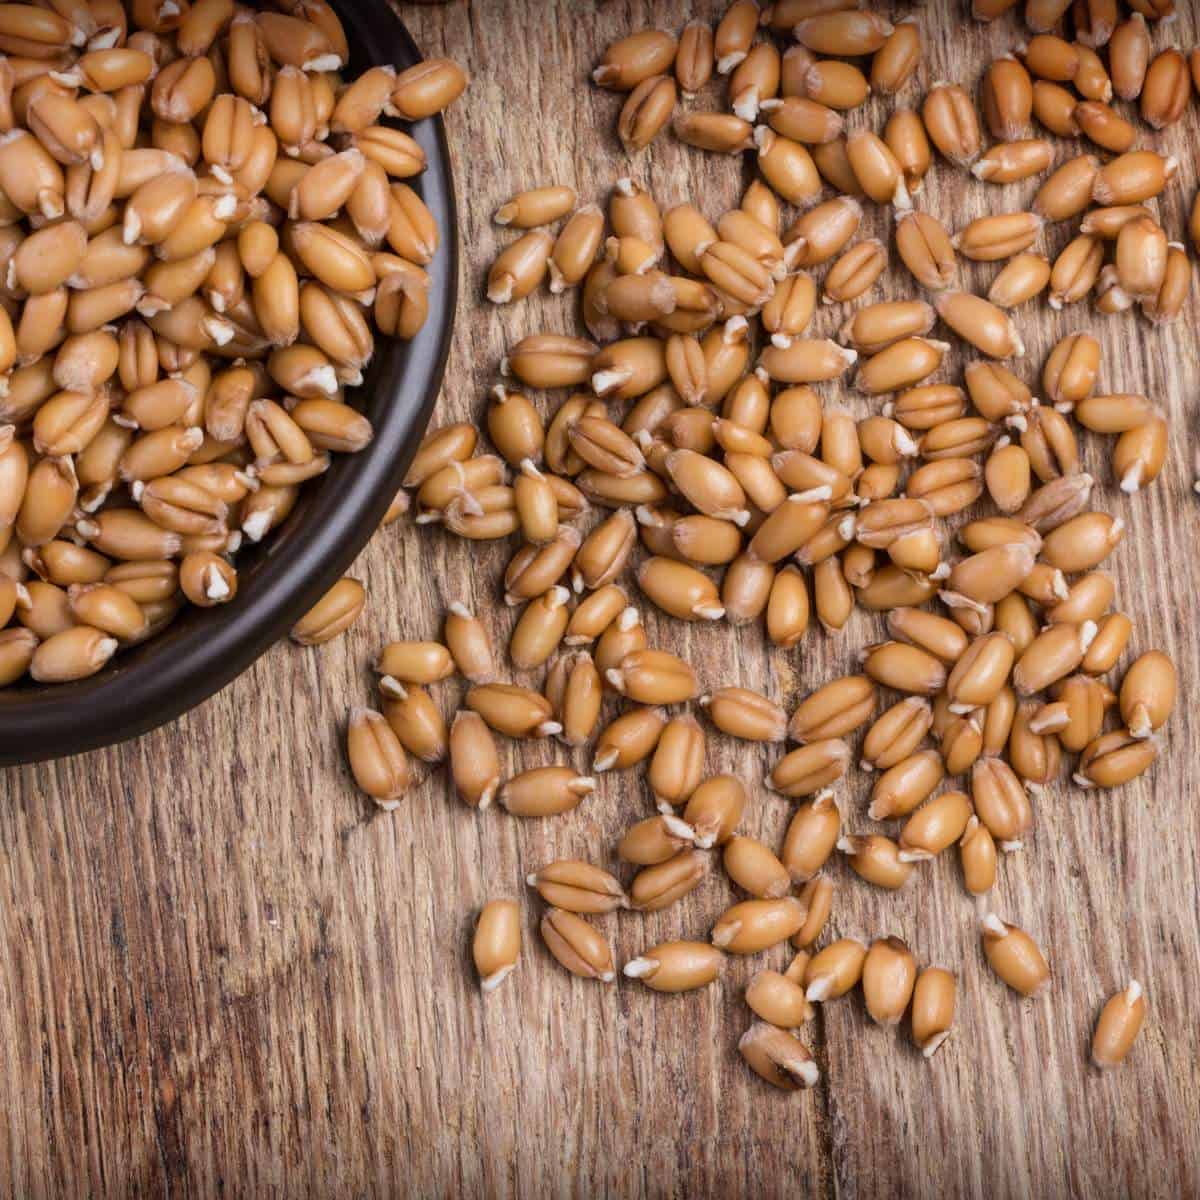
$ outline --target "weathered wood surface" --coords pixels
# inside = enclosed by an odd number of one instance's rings
[[[437,532],[397,526],[375,538],[355,569],[371,593],[370,613],[339,643],[315,652],[282,644],[227,690],[173,726],[120,748],[0,775],[0,1180],[9,1194],[474,1194],[1180,1196],[1200,1191],[1197,993],[1200,722],[1194,700],[1200,572],[1191,466],[1199,376],[1196,301],[1178,324],[1162,329],[1077,308],[1021,312],[1029,380],[1061,334],[1088,327],[1104,340],[1104,386],[1152,393],[1173,415],[1171,464],[1151,491],[1128,501],[1112,489],[1103,439],[1085,437],[1086,464],[1105,484],[1099,500],[1131,526],[1113,561],[1121,603],[1138,618],[1137,651],[1159,645],[1180,663],[1186,690],[1155,771],[1113,796],[1060,788],[1038,803],[1039,828],[1025,852],[1005,860],[993,906],[1044,944],[1056,974],[1048,996],[1021,1002],[987,971],[953,854],[927,867],[899,896],[872,891],[836,862],[835,933],[903,935],[921,959],[958,970],[962,984],[954,1038],[927,1064],[900,1034],[872,1026],[857,999],[830,1005],[806,1033],[823,1070],[818,1090],[789,1098],[750,1076],[734,1050],[749,1015],[739,993],[752,972],[783,953],[731,963],[722,984],[695,996],[659,997],[637,985],[593,986],[566,976],[542,950],[529,897],[522,968],[492,997],[481,999],[468,958],[473,914],[488,897],[524,894],[523,873],[551,857],[586,856],[609,862],[617,834],[651,807],[639,776],[606,776],[598,795],[569,816],[542,823],[464,810],[436,773],[393,815],[377,815],[355,792],[342,761],[342,725],[349,706],[369,700],[371,654],[392,636],[433,636],[450,600],[490,611],[506,550],[465,546]],[[401,10],[426,53],[456,56],[474,76],[469,99],[448,116],[462,212],[464,295],[439,421],[478,415],[504,346],[530,330],[573,328],[571,302],[546,296],[498,312],[481,301],[480,277],[501,239],[488,219],[500,199],[533,182],[571,181],[590,199],[631,168],[611,134],[619,100],[586,86],[586,73],[610,38],[649,24],[676,27],[711,4],[486,0]],[[795,654],[766,654],[759,634],[686,627],[647,611],[651,637],[696,661],[708,682],[756,685],[787,703],[847,667],[878,626],[859,613],[839,638],[812,632]],[[748,170],[663,138],[631,169],[667,204],[694,198],[713,218],[735,201]],[[975,79],[989,57],[1019,40],[1015,17],[988,29],[962,21],[957,2],[920,8],[929,48],[921,79]],[[668,936],[703,936],[732,893],[717,869],[695,894],[662,914],[603,918],[621,960]],[[1133,975],[1146,983],[1152,1015],[1131,1061],[1105,1076],[1087,1066],[1087,1041],[1101,1001]],[[981,211],[1022,206],[1032,185],[992,191],[939,164],[921,201],[954,227]],[[1184,171],[1161,208],[1166,225],[1180,237],[1195,188],[1196,103],[1181,127],[1143,141],[1176,149]],[[707,766],[760,780],[773,757],[713,736]],[[791,806],[755,784],[745,829],[775,843]],[[1155,37],[1188,48],[1197,41],[1195,17],[1183,3],[1180,20]],[[554,759],[559,747],[505,747],[507,768]],[[842,788],[853,828],[865,825],[862,776]],[[829,395],[865,413],[861,399],[832,387]],[[498,611],[494,630],[502,642],[513,616]],[[886,289],[906,295],[910,285],[893,271]],[[854,117],[881,125],[882,107]],[[450,712],[456,685],[439,689]]]

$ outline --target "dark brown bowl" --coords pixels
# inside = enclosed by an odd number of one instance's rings
[[[188,607],[168,628],[143,644],[118,655],[96,676],[71,684],[39,685],[29,682],[0,691],[0,764],[41,761],[120,742],[169,721],[221,689],[284,635],[349,566],[375,529],[396,493],[425,428],[440,387],[449,346],[457,294],[458,251],[456,209],[448,147],[441,117],[418,122],[408,130],[424,149],[429,163],[423,174],[411,181],[436,219],[444,241],[431,267],[430,312],[425,326],[413,341],[380,340],[362,386],[348,396],[371,419],[376,435],[362,453],[335,456],[331,470],[305,490],[290,517],[261,544],[238,554],[238,595],[228,606],[204,610]],[[402,69],[421,60],[418,48],[384,0],[335,0],[351,49],[350,75],[377,64],[391,63]]]

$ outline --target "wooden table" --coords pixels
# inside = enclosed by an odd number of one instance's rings
[[[823,1071],[815,1092],[779,1095],[749,1074],[734,1047],[749,1018],[740,991],[755,970],[787,960],[782,951],[730,964],[722,984],[695,995],[658,996],[635,984],[597,986],[566,976],[537,941],[538,905],[526,894],[522,968],[494,996],[481,997],[468,956],[474,913],[488,897],[524,894],[524,872],[553,857],[588,856],[610,865],[616,836],[652,806],[638,774],[612,774],[576,813],[545,823],[465,810],[435,772],[391,816],[378,813],[355,791],[342,760],[346,711],[371,699],[371,656],[390,637],[433,637],[451,600],[489,611],[508,548],[469,546],[404,523],[376,536],[354,570],[370,591],[370,611],[342,641],[316,651],[281,644],[220,695],[172,726],[123,747],[0,776],[0,1176],[12,1194],[492,1194],[1189,1195],[1200,1189],[1200,1078],[1197,1051],[1200,718],[1189,692],[1197,677],[1198,525],[1191,470],[1199,380],[1194,299],[1178,324],[1155,330],[1134,316],[1102,318],[1084,303],[1053,315],[1044,305],[1019,313],[1031,382],[1056,339],[1083,328],[1103,338],[1105,389],[1148,391],[1172,414],[1171,463],[1151,491],[1127,500],[1111,487],[1107,439],[1083,436],[1087,465],[1104,483],[1098,503],[1126,518],[1130,531],[1113,559],[1121,604],[1137,617],[1136,651],[1158,646],[1175,656],[1187,684],[1155,771],[1113,795],[1060,788],[1037,803],[1038,829],[1024,853],[1006,858],[992,905],[1046,946],[1055,977],[1048,995],[1023,1002],[987,971],[954,853],[929,866],[899,895],[871,890],[834,862],[836,935],[903,935],[922,962],[945,963],[961,976],[955,1035],[930,1064],[900,1034],[873,1026],[857,998],[829,1005],[805,1032]],[[666,205],[693,198],[714,218],[735,201],[752,168],[684,148],[667,135],[631,167],[611,133],[620,101],[584,81],[610,39],[651,23],[672,28],[718,5],[620,0],[591,7],[562,0],[486,0],[402,10],[422,48],[463,61],[474,77],[469,97],[448,115],[462,213],[463,297],[439,421],[478,417],[504,347],[529,331],[573,329],[572,302],[545,296],[502,310],[481,300],[481,276],[502,240],[489,215],[514,190],[553,179],[602,200],[615,177],[633,170]],[[787,704],[847,667],[879,626],[859,613],[840,637],[813,631],[794,653],[766,653],[758,631],[687,627],[646,609],[651,640],[690,657],[710,684],[756,685]],[[946,0],[919,8],[930,51],[907,104],[934,78],[974,80],[989,57],[1019,40],[1015,17],[985,29]],[[717,868],[698,891],[663,914],[604,918],[620,961],[669,936],[702,936],[733,893]],[[1086,1063],[1097,1008],[1132,975],[1146,983],[1152,1015],[1129,1063],[1103,1076]],[[712,736],[707,768],[740,772],[753,786],[745,830],[776,843],[792,806],[758,784],[774,756]],[[954,227],[987,208],[1022,208],[1033,185],[990,191],[939,163],[921,201]],[[1163,222],[1180,237],[1195,188],[1196,103],[1182,126],[1144,143],[1175,148],[1184,170],[1162,205]],[[504,746],[506,770],[564,757],[560,746]],[[865,825],[862,776],[841,787],[853,828]],[[1196,19],[1187,11],[1156,40],[1195,45]],[[862,398],[830,387],[829,395],[865,414]],[[1066,224],[1047,231],[1050,250],[1074,233]],[[891,272],[886,289],[907,295],[906,278]],[[882,126],[882,106],[853,117]],[[819,328],[835,329],[842,314],[824,311]],[[966,274],[983,291],[993,268]],[[451,712],[457,684],[438,691]],[[496,614],[499,640],[513,616]]]

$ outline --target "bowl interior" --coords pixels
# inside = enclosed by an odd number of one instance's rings
[[[37,761],[110,744],[142,733],[182,713],[224,686],[280,638],[345,571],[375,529],[396,492],[427,423],[443,376],[456,302],[458,251],[456,212],[448,148],[440,116],[405,127],[426,151],[427,169],[409,182],[432,212],[443,240],[431,267],[430,317],[412,342],[380,338],[361,387],[347,390],[347,400],[371,419],[376,436],[359,454],[335,454],[329,472],[305,487],[290,517],[261,544],[247,547],[237,554],[238,594],[229,605],[205,610],[187,606],[170,626],[147,642],[117,655],[103,671],[88,679],[69,684],[41,685],[28,681],[0,691],[0,763]],[[347,79],[373,65],[390,63],[401,70],[422,58],[404,26],[383,0],[334,0],[352,50]]]

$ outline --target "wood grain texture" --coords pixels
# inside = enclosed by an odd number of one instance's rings
[[[372,654],[391,637],[433,637],[451,600],[487,613],[502,645],[515,615],[495,606],[507,547],[474,547],[405,523],[375,537],[354,570],[370,591],[370,611],[342,641],[317,651],[281,644],[229,688],[173,726],[116,749],[0,775],[0,1182],[10,1195],[742,1195],[1180,1196],[1200,1192],[1200,1085],[1194,1000],[1200,989],[1200,812],[1194,800],[1200,736],[1193,684],[1200,675],[1198,518],[1190,480],[1200,378],[1195,297],[1179,323],[1157,330],[1131,317],[1101,318],[1087,305],[1017,314],[1029,352],[1018,369],[1033,383],[1052,344],[1067,331],[1090,328],[1104,343],[1103,387],[1149,392],[1172,414],[1171,462],[1150,492],[1127,500],[1111,486],[1107,439],[1083,436],[1087,466],[1104,482],[1097,501],[1130,523],[1113,561],[1121,603],[1139,622],[1134,650],[1162,647],[1180,664],[1184,693],[1154,771],[1113,795],[1058,787],[1037,803],[1038,827],[1025,852],[1005,859],[993,907],[1041,941],[1055,970],[1049,994],[1020,1001],[988,972],[953,854],[929,866],[898,896],[870,890],[838,862],[832,934],[904,936],[921,960],[956,969],[962,981],[954,1037],[930,1064],[898,1033],[873,1027],[857,998],[830,1005],[805,1032],[823,1071],[820,1087],[798,1097],[777,1094],[748,1073],[734,1047],[749,1018],[740,992],[754,970],[787,961],[783,951],[730,963],[723,983],[694,996],[658,996],[635,984],[597,986],[566,976],[541,948],[524,872],[555,857],[585,856],[609,865],[618,834],[652,807],[640,774],[606,775],[597,795],[571,814],[545,823],[465,810],[434,771],[393,815],[378,815],[355,791],[342,760],[342,728],[349,706],[370,700]],[[611,132],[620,100],[587,86],[586,74],[609,40],[634,29],[717,14],[717,5],[676,0],[482,0],[439,7],[401,6],[420,47],[468,66],[473,88],[448,116],[462,215],[464,297],[438,421],[479,418],[503,348],[532,330],[574,330],[574,300],[543,295],[499,311],[482,300],[481,277],[505,236],[489,217],[507,195],[538,182],[568,182],[596,201],[630,169],[667,205],[693,198],[713,219],[735,202],[752,167],[684,148],[665,134],[631,167]],[[692,659],[709,683],[757,686],[787,705],[850,665],[880,625],[860,612],[837,638],[814,632],[791,654],[766,653],[759,632],[688,627],[646,610],[650,639]],[[932,0],[919,11],[929,49],[908,105],[939,77],[974,82],[986,61],[1022,37],[1014,16],[987,28],[964,21],[959,4]],[[481,998],[468,956],[474,914],[487,898],[521,895],[527,933],[521,968],[495,995]],[[600,918],[621,961],[670,936],[702,937],[734,893],[717,868],[699,890],[664,913]],[[1151,1017],[1130,1062],[1105,1076],[1086,1065],[1091,1026],[1103,1000],[1133,975],[1147,986]],[[792,807],[759,784],[775,755],[711,736],[707,768],[739,772],[752,786],[745,831],[777,844]],[[920,201],[953,228],[979,213],[1026,206],[1035,184],[991,190],[938,163]],[[1177,151],[1184,168],[1160,208],[1172,236],[1182,236],[1195,186],[1196,102],[1179,128],[1141,140]],[[557,745],[504,745],[506,771],[565,757]],[[855,773],[840,790],[851,828],[865,828],[865,777]],[[1155,35],[1157,44],[1195,45],[1196,17],[1182,2],[1180,20]],[[876,295],[912,293],[905,274],[893,269]],[[834,385],[827,397],[865,415],[868,403]],[[851,121],[881,127],[886,108],[875,102]],[[436,690],[448,715],[460,694],[453,681]],[[996,268],[979,266],[965,275],[981,291]],[[886,237],[887,213],[871,211],[866,226]],[[1048,250],[1071,236],[1066,224],[1047,231]],[[835,330],[844,313],[819,313],[820,330]]]

